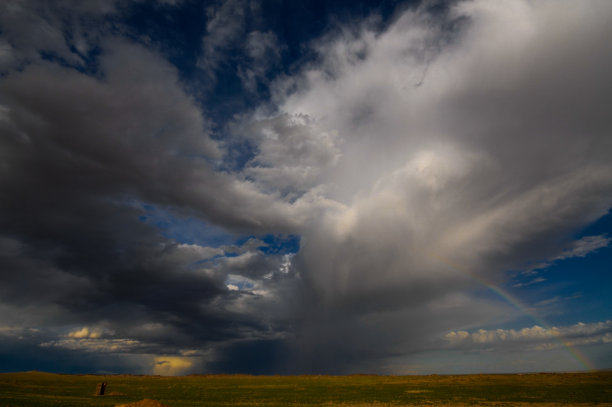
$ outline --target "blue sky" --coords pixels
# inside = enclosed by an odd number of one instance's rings
[[[191,0],[57,2],[5,1],[0,6],[0,367],[1,371],[41,370],[68,373],[134,373],[176,375],[193,373],[316,374],[380,373],[401,374],[567,371],[612,368],[612,304],[609,273],[612,253],[612,119],[607,109],[612,103],[611,2],[601,1],[369,1]]]

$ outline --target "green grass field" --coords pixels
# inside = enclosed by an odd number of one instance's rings
[[[241,375],[189,376],[185,377],[65,375],[30,372],[0,374],[0,406],[114,406],[147,398],[157,400],[172,407],[193,406],[313,406],[422,406],[426,405],[447,406],[482,405],[492,406],[529,405],[547,406],[560,405],[612,405],[612,372],[508,375],[410,376],[251,376]],[[107,382],[106,396],[94,396],[96,383]]]

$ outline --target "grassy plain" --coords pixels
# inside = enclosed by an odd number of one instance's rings
[[[116,375],[109,376],[87,375],[61,375],[36,372],[0,374],[0,407],[25,406],[86,406],[109,407],[145,399],[154,399],[173,407],[212,406],[260,406],[271,407],[284,406],[333,407],[442,406],[466,406],[470,405],[493,406],[585,406],[589,405],[612,406],[612,371],[587,373],[501,375],[413,376],[269,376],[223,375],[172,377]],[[98,382],[107,382],[106,396],[93,396]]]

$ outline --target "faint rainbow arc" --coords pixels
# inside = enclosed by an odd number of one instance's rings
[[[536,324],[541,326],[553,334],[553,338],[557,340],[575,360],[587,370],[592,371],[597,370],[593,363],[579,350],[561,336],[555,333],[547,323],[530,312],[529,309],[516,298],[501,288],[489,282],[482,277],[478,277],[445,259],[434,255],[430,256],[454,270],[458,271],[486,287],[529,318]]]

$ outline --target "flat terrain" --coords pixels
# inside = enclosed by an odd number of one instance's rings
[[[0,374],[0,406],[113,406],[151,399],[172,407],[195,406],[349,406],[367,407],[404,406],[466,406],[470,405],[491,406],[587,406],[591,405],[612,406],[612,371],[588,373],[501,375],[411,376],[266,376],[227,375],[172,377],[118,375],[114,376],[80,375],[61,375],[36,372]],[[94,396],[96,383],[107,382],[106,396]]]

